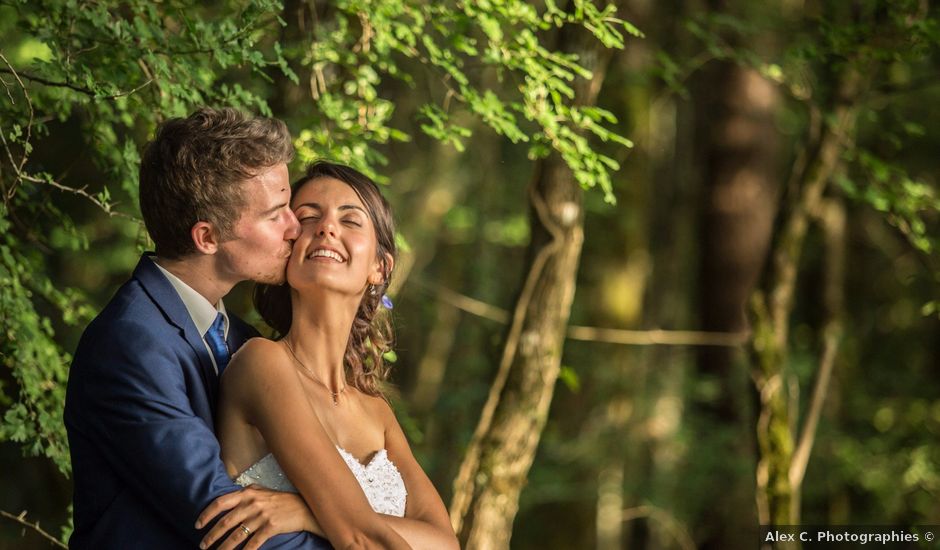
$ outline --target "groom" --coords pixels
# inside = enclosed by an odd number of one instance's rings
[[[70,542],[71,549],[137,549],[196,548],[209,526],[193,527],[201,511],[219,496],[241,490],[228,477],[212,427],[220,377],[234,351],[257,332],[227,311],[222,299],[236,283],[246,280],[277,284],[283,282],[292,241],[299,233],[299,224],[291,210],[287,165],[293,154],[289,133],[282,121],[244,115],[232,109],[201,109],[185,119],[172,119],[163,124],[143,155],[140,170],[140,209],[156,250],[142,257],[133,274],[83,334],[71,366],[64,415],[70,443],[74,481],[74,530]],[[264,548],[293,549],[330,548],[324,539],[299,531],[310,513],[297,494],[266,492],[262,498],[245,498],[245,506],[255,506],[256,518],[276,509],[281,525],[296,531],[272,537]],[[229,542],[242,542],[263,527],[245,520],[232,531]],[[251,488],[241,493],[256,497],[265,490]]]

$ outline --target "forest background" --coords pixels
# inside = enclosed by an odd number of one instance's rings
[[[44,548],[70,532],[70,466],[61,415],[68,364],[83,328],[126,278],[149,243],[137,210],[137,168],[141,148],[161,121],[204,105],[231,106],[284,119],[295,137],[294,175],[315,157],[349,163],[377,177],[396,211],[403,254],[392,292],[397,333],[393,403],[417,456],[444,498],[467,548],[753,548],[760,524],[940,524],[940,199],[937,192],[940,102],[937,7],[927,0],[699,0],[540,1],[285,0],[187,2],[2,0],[0,12],[0,548]],[[260,326],[245,284],[226,299],[228,307]]]

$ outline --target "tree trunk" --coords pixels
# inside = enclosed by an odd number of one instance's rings
[[[701,323],[702,330],[720,332],[745,331],[747,300],[759,279],[771,238],[778,191],[779,142],[774,117],[780,103],[776,86],[752,69],[729,62],[718,62],[704,71],[696,105],[700,117],[696,125],[701,149],[703,174],[702,219],[700,238],[701,258],[699,284]],[[747,407],[742,398],[748,394],[748,382],[734,366],[736,349],[727,347],[704,346],[697,349],[698,377],[716,390],[696,401],[693,413],[708,426],[736,432],[729,443],[718,449],[702,449],[732,457],[752,456],[754,445],[746,416]],[[705,524],[709,526],[702,543],[703,548],[727,548],[741,541],[737,510],[751,502],[750,486],[740,483],[739,465],[730,461],[709,476],[711,492],[718,495],[720,505],[705,510]]]
[[[757,474],[757,504],[761,524],[791,525],[799,518],[798,492],[808,456],[808,447],[800,455],[800,460],[794,463],[794,442],[796,438],[791,417],[796,414],[787,391],[790,375],[787,368],[789,318],[793,308],[799,261],[810,218],[822,212],[823,193],[855,128],[855,115],[861,80],[860,73],[850,67],[838,78],[834,104],[826,122],[820,116],[818,137],[806,150],[804,168],[795,173],[779,237],[774,246],[768,289],[769,301],[763,292],[757,292],[751,299],[754,332],[751,344],[752,376],[760,401],[760,415],[757,426],[759,460]],[[811,443],[809,428],[815,429],[815,425],[806,422],[800,447]],[[822,362],[831,361],[825,355],[834,354],[832,336],[828,336]]]
[[[516,304],[499,369],[456,480],[450,515],[462,547],[472,549],[508,548],[520,494],[532,463],[546,420],[558,376],[583,240],[583,192],[570,170],[556,154],[537,162],[530,194],[532,236],[527,253],[525,282]],[[566,26],[559,35],[559,49],[579,54],[581,63],[594,73],[592,81],[577,81],[575,90],[582,105],[593,105],[603,79],[609,54],[591,38],[569,33]]]
[[[575,279],[583,238],[582,191],[562,161],[553,158],[542,162],[532,193],[533,207],[545,217],[535,216],[531,249],[534,250],[525,287],[519,299],[498,375],[456,481],[450,516],[465,548],[508,548],[512,523],[518,508],[518,498],[530,467],[545,422],[559,370],[566,326],[575,289]]]
[[[707,72],[710,91],[713,95],[700,104],[699,111],[704,115],[701,140],[704,146],[703,165],[704,174],[703,219],[701,235],[701,310],[703,331],[736,332],[746,329],[746,300],[757,283],[770,241],[778,189],[779,141],[774,121],[775,112],[779,107],[779,96],[774,84],[763,78],[757,71],[728,62],[721,62]],[[719,420],[738,424],[742,421],[739,404],[733,403],[736,393],[729,383],[733,348],[708,346],[699,348],[699,370],[717,380],[722,389],[712,411]]]

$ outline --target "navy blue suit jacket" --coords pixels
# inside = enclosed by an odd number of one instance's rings
[[[240,489],[230,479],[220,458],[220,448],[212,430],[219,382],[204,342],[179,295],[147,254],[140,261],[131,279],[125,283],[83,334],[70,369],[64,416],[70,445],[74,483],[74,531],[69,542],[72,549],[159,549],[196,548],[207,528],[197,531],[193,525],[200,512],[218,496]],[[271,538],[264,549],[310,549],[331,548],[325,540],[307,533],[293,533]],[[228,344],[233,351],[258,332],[230,314]]]

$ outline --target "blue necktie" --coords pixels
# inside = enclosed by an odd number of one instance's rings
[[[207,331],[205,335],[205,340],[209,345],[216,363],[219,377],[230,360],[230,353],[224,335],[224,320],[223,316],[220,312],[213,323]]]

